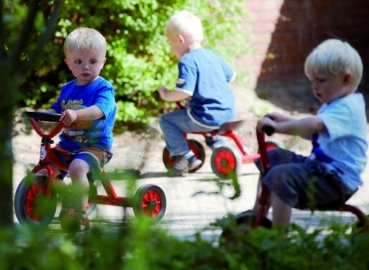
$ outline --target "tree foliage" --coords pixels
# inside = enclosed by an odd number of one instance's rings
[[[48,107],[57,95],[62,84],[74,78],[63,61],[64,57],[62,46],[65,38],[75,28],[83,26],[95,28],[106,37],[108,45],[107,63],[102,71],[101,75],[112,82],[116,90],[116,96],[118,108],[118,121],[129,122],[146,122],[149,115],[156,115],[165,108],[165,103],[156,101],[152,93],[159,86],[166,85],[170,88],[174,87],[177,73],[175,56],[171,53],[164,34],[165,24],[168,18],[177,11],[183,9],[192,10],[202,18],[206,37],[205,46],[219,50],[226,58],[229,51],[227,47],[233,50],[239,40],[229,41],[232,34],[236,36],[244,12],[242,8],[244,1],[238,1],[156,0],[121,0],[99,1],[84,1],[66,0],[64,4],[52,41],[47,44],[36,68],[34,68],[20,88],[23,99],[19,104],[21,106]],[[46,2],[39,9],[44,15],[49,11],[49,7]],[[18,19],[22,14],[14,14]],[[229,40],[225,47],[224,40]],[[35,46],[30,42],[29,47]],[[26,52],[24,61],[28,57]]]
[[[45,4],[49,11],[46,15],[40,11],[40,1],[35,0],[25,4],[21,1],[6,1],[0,0],[0,7],[1,14],[0,27],[0,77],[1,85],[0,92],[2,97],[0,100],[0,109],[2,113],[0,120],[0,127],[1,131],[0,136],[0,206],[2,213],[0,216],[0,225],[4,227],[13,225],[12,188],[12,174],[13,162],[12,143],[13,115],[16,104],[20,98],[18,89],[29,70],[32,69],[42,50],[50,37],[53,27],[57,20],[59,11],[61,4],[60,0]]]

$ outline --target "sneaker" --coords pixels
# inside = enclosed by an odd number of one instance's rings
[[[88,230],[90,227],[89,220],[85,212],[80,212],[76,211],[72,208],[67,209],[63,208],[60,213],[59,216],[60,223],[63,230],[70,232],[79,232]]]
[[[202,161],[198,159],[197,159],[195,155],[189,156],[191,157],[186,157],[186,155],[180,155],[175,157],[174,165],[173,167],[168,173],[169,176],[183,176],[183,174],[188,172],[188,171],[196,168],[201,165]]]
[[[223,137],[219,136],[218,135],[216,139],[212,137],[205,137],[205,142],[208,147],[213,151],[216,151],[214,150],[223,146],[227,146],[228,144],[228,140]]]
[[[202,161],[198,159],[197,158],[194,154],[193,156],[191,156],[188,160],[188,169],[191,170],[192,170],[198,167],[202,164]]]
[[[222,141],[215,143],[211,145],[208,145],[213,152],[218,148],[225,146],[228,146],[228,143],[223,141]]]
[[[60,212],[59,215],[59,221],[62,222],[62,220],[63,220],[69,216],[74,213],[74,209],[73,208],[65,207],[63,205],[63,207]]]

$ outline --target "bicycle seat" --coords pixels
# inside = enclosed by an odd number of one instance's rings
[[[220,135],[225,133],[234,131],[240,128],[245,122],[245,120],[236,120],[238,121],[233,121],[224,123],[218,128],[220,129],[215,130],[215,133]]]

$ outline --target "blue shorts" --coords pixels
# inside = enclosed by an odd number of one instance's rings
[[[290,206],[295,208],[306,209],[328,210],[336,209],[350,198],[356,192],[349,189],[343,182],[337,171],[333,170],[324,163],[316,160],[312,160],[308,157],[300,155],[288,150],[279,148],[268,150],[269,161],[271,166],[269,170],[262,178],[262,183],[265,185],[283,201]],[[260,169],[260,162],[256,159],[255,165]]]
[[[69,164],[75,159],[80,159],[85,161],[90,167],[90,171],[87,175],[90,182],[94,182],[102,171],[103,167],[108,163],[112,156],[111,152],[95,148],[88,148],[82,149],[76,152],[71,152],[63,149],[57,146],[51,150],[57,154],[62,162],[69,167]],[[61,180],[69,173],[67,171],[61,171]]]

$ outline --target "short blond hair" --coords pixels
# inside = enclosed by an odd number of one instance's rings
[[[104,53],[105,56],[106,52],[106,41],[104,37],[101,33],[94,29],[85,27],[81,27],[76,29],[69,34],[65,40],[64,45],[64,50],[65,56],[68,51],[77,49],[82,50],[96,50]]]
[[[165,30],[168,34],[168,32],[184,36],[192,41],[197,41],[202,42],[204,38],[202,23],[200,18],[193,13],[189,11],[185,10],[181,10],[173,15],[168,21]]]
[[[340,76],[350,72],[353,78],[352,90],[355,91],[359,85],[363,74],[363,64],[359,54],[349,43],[336,39],[328,39],[319,44],[308,56],[305,61],[304,70],[307,77],[311,78],[313,74],[331,74],[335,76]]]

